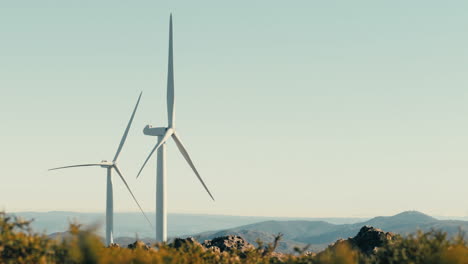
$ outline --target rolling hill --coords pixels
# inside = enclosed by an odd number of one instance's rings
[[[242,216],[218,215],[188,214],[184,214],[168,213],[168,237],[188,235],[213,230],[220,230],[233,228],[239,226],[272,220],[281,221],[303,220],[312,221],[317,220],[340,224],[361,222],[363,218],[304,218],[270,217]],[[77,222],[85,226],[97,228],[98,234],[103,235],[103,226],[105,222],[105,215],[102,213],[89,213],[58,211],[50,212],[23,212],[9,213],[9,215],[15,215],[27,219],[34,219],[31,226],[37,231],[49,234],[57,232],[62,232],[68,229],[69,222]],[[117,237],[153,237],[155,232],[146,221],[144,217],[138,212],[131,212],[127,213],[117,212],[114,215],[114,235]],[[147,213],[150,220],[155,219],[155,213]]]
[[[212,215],[170,214],[168,219],[169,237],[185,237],[191,234],[201,242],[217,237],[227,235],[240,235],[253,244],[259,239],[266,243],[271,242],[276,234],[283,233],[284,237],[279,246],[279,252],[292,252],[295,247],[303,247],[310,245],[310,250],[317,252],[338,239],[355,236],[363,225],[369,225],[383,230],[401,234],[413,233],[419,230],[427,231],[433,229],[445,231],[452,237],[460,230],[468,231],[468,221],[454,220],[440,220],[416,211],[408,211],[392,216],[381,216],[370,219],[342,218],[315,218],[301,219],[273,217],[252,217]],[[102,236],[102,226],[104,214],[94,213],[52,212],[38,213],[14,213],[27,219],[34,218],[33,229],[40,232],[44,231],[53,237],[67,229],[69,222],[74,220],[89,226],[97,226],[98,234]],[[153,242],[154,232],[139,213],[116,213],[114,222],[116,242],[123,245],[130,244],[138,237],[146,242]],[[150,219],[154,219],[154,214],[150,215]]]
[[[223,230],[199,233],[193,236],[200,241],[211,239],[218,236],[230,234],[240,235],[252,244],[258,239],[267,242],[271,242],[275,234],[280,233],[284,234],[284,239],[280,245],[279,251],[286,252],[291,252],[295,246],[304,247],[306,244],[311,246],[310,250],[317,251],[325,248],[328,244],[332,243],[341,238],[345,239],[356,235],[362,226],[368,225],[388,231],[404,235],[415,232],[418,230],[427,231],[434,229],[445,231],[451,236],[456,235],[460,229],[468,232],[468,222],[456,220],[440,220],[416,211],[408,211],[393,216],[383,217],[381,216],[357,223],[351,224],[333,224],[322,221],[266,221]]]

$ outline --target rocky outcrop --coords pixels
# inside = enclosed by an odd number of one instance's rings
[[[342,243],[348,243],[352,248],[360,251],[365,254],[369,255],[374,253],[387,242],[392,240],[395,238],[395,234],[388,232],[384,232],[383,230],[369,226],[363,226],[355,237],[350,238],[346,239],[341,239],[337,241],[333,244],[328,247],[332,248]]]
[[[359,249],[362,252],[366,254],[370,254],[377,250],[378,248],[383,246],[387,242],[391,240],[395,237],[395,234],[388,232],[384,232],[383,230],[369,226],[363,226],[355,237],[348,239],[352,246]]]
[[[192,245],[202,246],[197,240],[192,237],[188,237],[184,239],[182,238],[175,238],[173,242],[169,244],[169,246],[177,249],[182,247],[185,245],[194,246]]]
[[[216,251],[222,252],[226,251],[230,252],[235,251],[242,252],[256,248],[251,244],[246,241],[246,240],[239,236],[233,235],[227,235],[229,236],[224,236],[215,238],[211,240],[207,240],[202,244],[205,248],[210,249]]]
[[[128,245],[127,248],[132,249],[140,249],[149,250],[150,248],[151,247],[143,242],[143,241],[138,240],[133,243]]]
[[[237,235],[229,235],[225,236],[217,237],[210,240],[205,240],[201,245],[194,237],[180,238],[175,238],[168,246],[176,249],[196,246],[216,252],[236,252],[240,253],[255,249],[255,247],[242,237]],[[328,247],[330,250],[339,245],[346,244],[352,248],[358,250],[363,253],[369,255],[374,253],[387,242],[395,239],[396,235],[390,232],[385,232],[380,229],[369,226],[363,226],[357,234],[356,236],[345,239],[339,239]],[[150,246],[141,241],[136,241],[133,243],[128,245],[128,248],[133,249],[141,248],[146,250],[150,250]],[[282,253],[273,252],[265,247],[260,251],[278,258],[284,257]],[[118,245],[111,245],[114,247],[118,247]]]

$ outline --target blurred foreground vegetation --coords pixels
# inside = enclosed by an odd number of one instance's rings
[[[436,263],[468,263],[468,246],[462,235],[454,239],[448,239],[445,233],[436,231],[421,233],[406,237],[397,237],[372,253],[367,255],[345,243],[338,243],[317,254],[311,253],[304,249],[297,249],[297,255],[274,253],[277,243],[264,245],[260,242],[258,247],[242,252],[222,252],[206,249],[197,244],[187,243],[178,248],[165,244],[157,244],[150,248],[142,244],[132,249],[117,247],[105,247],[98,236],[90,230],[83,230],[78,224],[71,224],[69,230],[70,234],[66,239],[60,240],[50,239],[44,234],[35,233],[30,227],[30,222],[10,216],[0,212],[0,263],[116,263],[172,263],[176,264],[191,263],[195,264],[208,263],[218,264],[229,263],[243,263],[247,264],[262,263],[308,263],[312,264],[331,263],[343,264],[354,263],[423,263],[427,264]],[[276,242],[282,237],[278,236]]]

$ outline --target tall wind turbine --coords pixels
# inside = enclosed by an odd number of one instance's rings
[[[68,166],[55,168],[48,170],[55,170],[68,168],[79,167],[99,166],[103,168],[107,169],[106,213],[106,245],[110,246],[109,245],[113,243],[113,193],[112,170],[114,169],[120,177],[126,187],[130,193],[133,199],[148,222],[151,226],[151,223],[131,190],[117,164],[117,161],[125,142],[132,123],[140,101],[142,94],[141,92],[140,94],[128,124],[119,145],[116,153],[112,161],[108,161],[104,160],[99,163],[95,163],[75,165]]]
[[[213,200],[214,201],[213,197],[197,170],[192,161],[178,134],[176,133],[175,122],[175,108],[174,81],[173,58],[173,41],[172,18],[172,13],[170,17],[169,36],[168,76],[167,83],[167,101],[168,123],[168,127],[154,127],[147,125],[144,129],[144,134],[150,136],[157,136],[158,138],[157,144],[154,147],[143,164],[137,176],[138,177],[149,160],[155,151],[158,150],[157,157],[157,166],[156,197],[156,241],[161,242],[167,242],[167,229],[166,190],[166,143],[170,137],[174,140],[179,150],[196,175],[203,186]]]

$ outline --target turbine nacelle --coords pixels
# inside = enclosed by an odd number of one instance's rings
[[[106,160],[102,160],[100,164],[100,166],[103,168],[107,168],[112,167],[116,164],[114,162],[110,162]]]
[[[166,127],[153,127],[152,125],[148,125],[143,129],[143,133],[146,135],[151,136],[163,136],[167,133],[165,132],[169,129]]]

